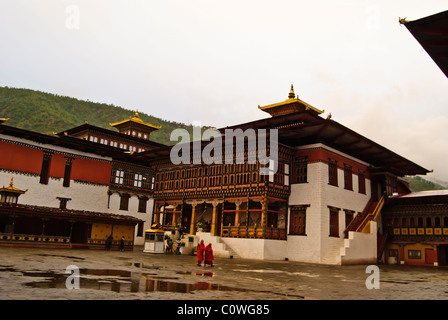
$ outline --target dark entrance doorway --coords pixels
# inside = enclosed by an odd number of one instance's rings
[[[217,221],[216,222],[216,230],[215,235],[219,236],[223,236],[221,234],[222,227],[223,209],[223,204],[218,204],[218,206],[216,208]]]
[[[190,229],[192,214],[192,205],[187,204],[183,204],[182,208],[182,212],[181,227],[186,231],[184,232],[189,233]]]
[[[447,266],[448,264],[448,245],[446,244],[442,245],[437,246],[437,255],[438,265],[441,266]]]
[[[87,244],[87,242],[90,232],[90,224],[89,224],[82,222],[74,222],[72,228],[72,230],[70,240],[71,243],[80,244]]]

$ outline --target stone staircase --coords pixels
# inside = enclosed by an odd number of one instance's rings
[[[214,236],[210,233],[206,232],[197,232],[195,236],[195,245],[201,241],[202,240],[204,240],[204,244],[207,246],[211,242],[212,246],[214,257],[225,258],[237,258],[238,256],[234,251],[225,244],[219,236]]]

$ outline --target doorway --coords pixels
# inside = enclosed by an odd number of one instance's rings
[[[435,250],[433,249],[425,249],[425,264],[430,265],[434,265],[434,262],[437,262],[437,255]]]
[[[82,244],[87,244],[88,238],[90,234],[90,224],[89,224],[82,222],[74,222],[72,228],[71,236],[70,237],[70,241],[71,243]]]
[[[438,265],[441,266],[447,266],[448,264],[448,245],[446,244],[442,245],[437,246],[437,253]]]
[[[181,227],[186,231],[184,232],[189,233],[190,229],[191,222],[192,216],[192,205],[183,203],[182,210]]]

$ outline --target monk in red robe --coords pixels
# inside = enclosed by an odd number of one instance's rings
[[[203,240],[201,240],[197,247],[197,265],[200,266],[201,266],[201,264],[204,259],[204,255],[205,245]]]
[[[205,249],[205,258],[204,267],[207,263],[208,264],[212,267],[213,267],[213,259],[214,261],[213,251],[211,243],[207,245]]]

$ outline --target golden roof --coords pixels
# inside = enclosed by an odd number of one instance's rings
[[[21,190],[14,187],[13,186],[13,178],[12,176],[10,183],[8,187],[2,186],[4,187],[0,188],[0,192],[8,192],[13,193],[22,194],[28,191],[29,190]]]
[[[320,110],[316,108],[302,100],[295,96],[293,85],[292,84],[288,97],[288,99],[282,102],[277,103],[268,105],[261,107],[259,104],[258,108],[263,111],[270,113],[273,116],[277,115],[290,113],[305,110],[311,110],[321,115],[326,110]],[[287,108],[284,106],[288,106]],[[295,105],[295,107],[292,106]]]
[[[0,124],[4,123],[2,122],[6,122],[10,119],[8,118],[0,118]]]
[[[130,122],[135,123],[149,127],[157,130],[161,128],[161,126],[157,126],[144,122],[141,118],[140,120],[138,113],[138,109],[135,113],[134,117],[129,117],[129,119],[126,119],[119,122],[113,123],[108,123],[113,127],[119,126],[121,125]]]
[[[153,224],[150,229],[145,230],[145,232],[152,232],[159,233],[166,232],[157,224]]]

